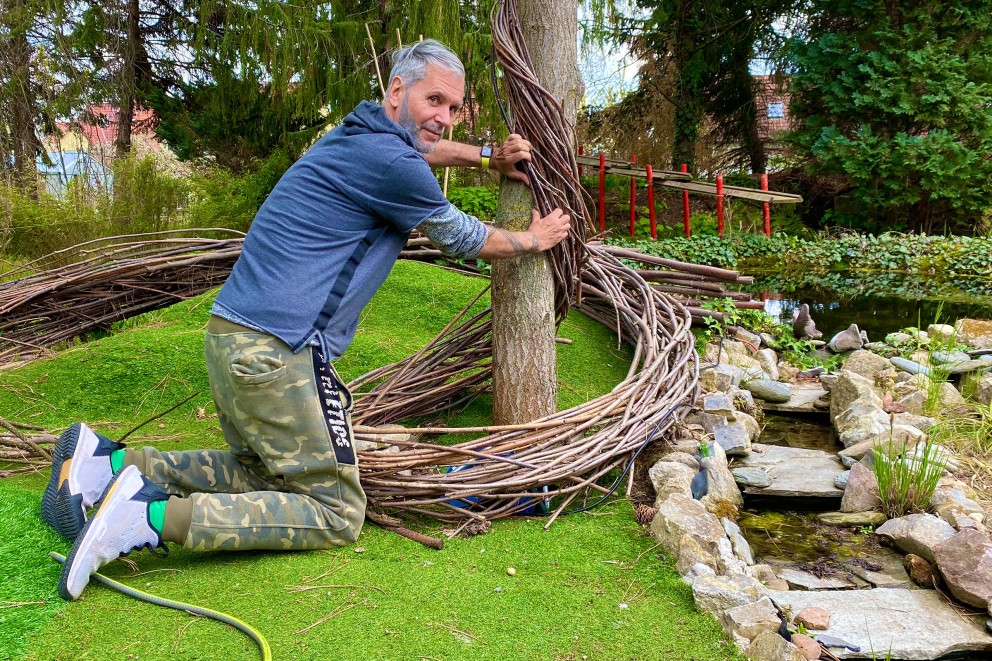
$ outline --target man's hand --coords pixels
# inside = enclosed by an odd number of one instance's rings
[[[527,231],[512,232],[502,228],[492,229],[483,247],[475,257],[482,259],[512,258],[523,254],[543,252],[555,246],[567,236],[570,228],[570,217],[559,208],[542,218],[537,210],[532,210],[532,222]]]
[[[532,222],[528,230],[533,235],[538,247],[538,251],[545,251],[556,245],[567,236],[570,228],[570,217],[558,207],[548,215],[542,218],[536,209],[532,210]]]
[[[531,153],[532,147],[531,143],[517,134],[510,134],[506,140],[494,151],[489,167],[496,170],[508,178],[524,182],[529,185],[529,180],[524,172],[515,166],[522,161],[531,161],[532,157]]]

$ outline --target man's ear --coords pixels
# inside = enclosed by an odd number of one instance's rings
[[[389,107],[395,109],[401,106],[404,93],[405,87],[400,77],[396,75],[390,82],[387,92],[386,100]]]

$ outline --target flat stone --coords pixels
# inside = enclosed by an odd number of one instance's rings
[[[750,487],[745,488],[745,493],[789,497],[824,497],[841,498],[844,492],[834,486],[834,479],[845,470],[835,454],[813,449],[795,448],[753,443],[751,454],[746,457],[735,459],[734,468],[759,468],[769,475],[773,483],[766,488],[758,489]]]
[[[751,392],[754,397],[764,401],[775,403],[784,403],[789,401],[792,395],[790,387],[786,384],[768,379],[754,379],[744,383],[744,388]]]
[[[992,365],[988,360],[975,359],[952,364],[944,367],[949,374],[953,375],[957,375],[975,371],[992,369]]]
[[[768,590],[758,581],[751,577],[737,576],[733,577],[723,576],[703,577],[696,580],[692,585],[693,597],[698,608],[703,611],[716,614],[731,608],[756,602],[768,595]]]
[[[863,512],[825,512],[817,515],[817,520],[825,524],[832,525],[858,527],[865,526],[877,526],[886,522],[888,517],[884,513],[871,511],[865,511]]]
[[[778,608],[798,612],[813,605],[831,612],[830,628],[824,633],[861,647],[860,653],[834,646],[829,650],[839,658],[873,658],[884,658],[891,653],[891,658],[905,661],[936,659],[955,652],[992,652],[992,637],[984,629],[983,618],[962,617],[933,590],[911,590],[894,588],[851,591],[824,591],[812,592],[790,591],[771,591],[770,596]]]
[[[927,367],[915,362],[898,356],[894,356],[889,359],[892,364],[899,369],[912,374],[921,374],[929,376],[930,371]]]
[[[729,417],[734,414],[734,406],[731,398],[726,392],[717,392],[703,396],[702,410],[709,414],[720,416]]]
[[[850,457],[856,460],[860,459],[866,454],[877,447],[885,447],[891,444],[900,451],[913,448],[919,443],[926,439],[926,434],[915,427],[903,425],[895,425],[885,431],[873,434],[865,440],[849,445],[839,452],[840,455]]]
[[[956,351],[935,351],[930,354],[932,362],[940,365],[960,363],[971,360],[971,356],[966,352],[954,350]]]
[[[788,386],[790,390],[790,398],[784,402],[774,402],[765,400],[760,403],[762,410],[787,413],[819,413],[826,410],[817,402],[827,395],[827,391],[818,384],[799,383]]]
[[[860,578],[873,587],[878,588],[910,588],[909,576],[904,573],[902,578],[889,575],[883,572],[872,571],[856,565],[849,568],[852,574]]]
[[[779,577],[787,581],[791,589],[804,591],[813,590],[842,590],[851,588],[855,585],[845,578],[839,577],[828,577],[820,578],[808,572],[793,568],[783,568],[778,571]]]
[[[742,487],[749,487],[757,489],[762,489],[771,486],[772,480],[768,473],[759,468],[754,468],[738,467],[731,470],[737,484]]]

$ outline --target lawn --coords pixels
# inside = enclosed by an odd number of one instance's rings
[[[634,519],[629,502],[618,497],[593,512],[562,517],[547,531],[542,519],[519,518],[497,521],[486,535],[448,540],[443,551],[435,551],[368,525],[357,545],[339,550],[301,553],[192,553],[175,546],[167,559],[142,552],[103,568],[106,574],[144,591],[224,611],[247,622],[267,636],[275,659],[626,659],[657,660],[738,658],[713,619],[698,612],[671,563]],[[194,400],[132,434],[127,443],[170,449],[224,446],[213,411],[202,358],[202,336],[212,295],[206,295],[125,323],[114,333],[63,349],[56,357],[0,373],[0,416],[57,430],[80,418],[114,438],[196,392]],[[40,499],[49,471],[0,479],[0,659],[254,659],[260,656],[250,639],[226,625],[133,600],[93,583],[78,602],[65,603],[56,594],[59,566],[47,557],[50,549],[65,554],[70,546],[40,521]],[[481,287],[483,282],[424,264],[400,263],[365,313],[353,347],[338,366],[346,379],[420,349]],[[569,407],[609,390],[625,376],[630,355],[607,330],[573,312],[558,334],[574,341],[559,347],[560,406]],[[441,535],[438,524],[421,520],[410,525],[428,534]],[[484,416],[485,397],[458,419]]]

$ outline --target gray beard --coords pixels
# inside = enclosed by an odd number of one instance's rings
[[[420,127],[416,122],[409,111],[408,102],[409,91],[407,92],[399,109],[398,124],[410,133],[419,152],[426,154],[432,153],[437,146],[437,142],[432,143],[428,143],[421,139],[419,135]]]

